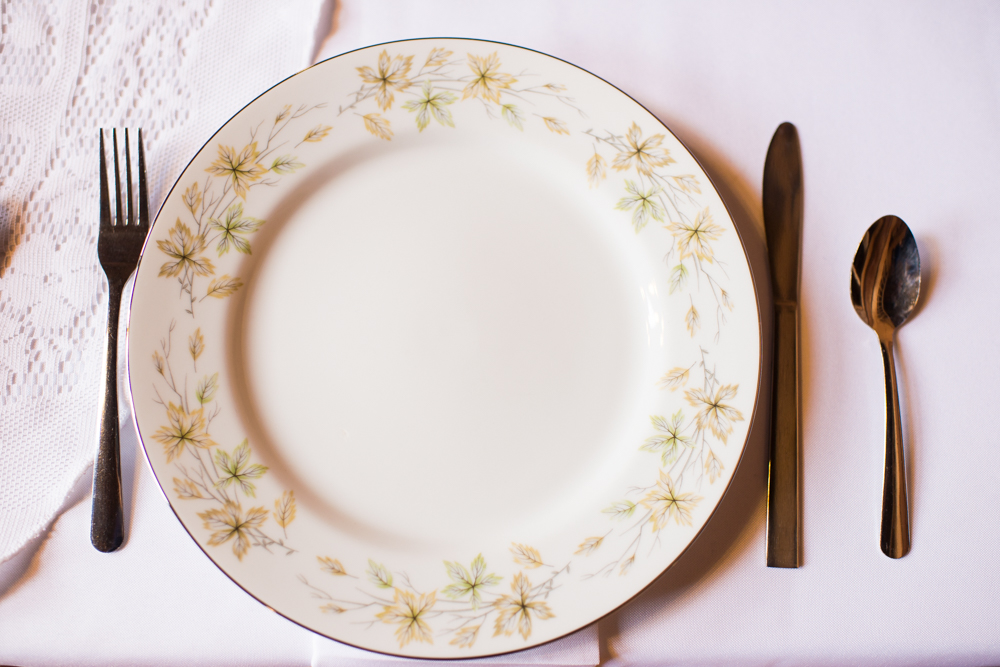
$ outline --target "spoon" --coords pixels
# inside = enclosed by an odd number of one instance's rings
[[[903,324],[917,303],[920,287],[920,261],[916,242],[908,226],[898,217],[890,215],[879,219],[867,230],[860,244],[851,269],[851,296],[854,307],[860,318],[878,334],[883,359],[886,394],[886,441],[881,528],[881,549],[890,558],[900,558],[910,550],[910,541],[900,413],[893,354],[894,331]]]

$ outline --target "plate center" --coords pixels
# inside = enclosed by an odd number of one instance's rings
[[[339,530],[359,530],[403,543],[463,543],[499,533],[513,538],[584,495],[623,444],[616,437],[636,416],[630,408],[646,353],[637,259],[629,256],[608,226],[628,225],[588,199],[585,177],[577,165],[523,144],[453,142],[399,148],[330,167],[322,183],[283,205],[290,209],[250,281],[243,326],[245,374],[256,418],[264,429],[272,456],[311,505]]]

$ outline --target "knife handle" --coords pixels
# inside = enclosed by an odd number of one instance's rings
[[[794,568],[799,567],[800,539],[801,532],[799,480],[799,427],[800,399],[798,366],[799,320],[798,305],[794,302],[777,301],[775,305],[773,362],[771,443],[768,486],[767,547],[767,565],[771,567]]]

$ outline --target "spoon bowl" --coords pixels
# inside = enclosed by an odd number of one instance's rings
[[[886,448],[884,472],[881,532],[881,547],[886,556],[899,559],[909,551],[910,545],[900,412],[893,354],[894,331],[905,322],[917,303],[920,289],[920,261],[916,242],[908,226],[898,217],[890,215],[879,219],[867,230],[860,244],[851,269],[851,300],[860,318],[878,334],[883,359],[886,394]]]

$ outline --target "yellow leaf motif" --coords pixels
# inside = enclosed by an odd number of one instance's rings
[[[232,147],[219,145],[219,157],[206,171],[218,176],[227,178],[235,193],[244,200],[249,187],[267,173],[268,169],[257,162],[260,156],[256,142],[252,142],[239,151]]]
[[[696,423],[699,430],[709,430],[725,444],[728,436],[733,430],[733,422],[745,420],[742,413],[734,407],[723,402],[735,398],[738,391],[738,385],[723,385],[717,391],[713,397],[710,392],[699,389],[687,390],[685,396],[689,403],[700,410],[696,417]]]
[[[604,537],[590,537],[583,541],[579,546],[575,554],[579,555],[580,554],[589,555],[600,547],[604,540]]]
[[[474,75],[473,80],[464,87],[462,100],[472,97],[480,97],[485,100],[500,104],[500,92],[518,80],[508,74],[499,72],[500,62],[496,51],[490,55],[482,57],[468,54],[468,64]]]
[[[339,560],[326,557],[317,557],[322,570],[332,575],[339,576],[344,576],[347,574],[344,567]]]
[[[165,361],[158,351],[154,351],[153,358],[153,362],[155,370],[158,374],[163,375],[164,373]]]
[[[678,240],[678,248],[682,260],[693,255],[706,262],[713,263],[714,257],[711,242],[717,240],[724,229],[713,224],[710,209],[706,208],[698,213],[693,223],[672,223],[667,227]]]
[[[543,120],[547,128],[553,133],[569,135],[569,130],[564,122],[553,117],[543,117]]]
[[[731,311],[733,310],[734,305],[728,294],[726,290],[720,288],[720,298],[723,305],[725,307]]]
[[[186,189],[183,198],[185,204],[193,214],[202,201],[202,196],[197,182],[196,182]]]
[[[314,143],[322,141],[322,139],[326,137],[332,129],[332,127],[320,124],[309,130],[303,138],[302,142],[309,142]]]
[[[448,60],[446,59],[454,53],[441,47],[432,49],[426,60],[424,67],[438,67],[444,64]]]
[[[621,563],[620,567],[619,576],[624,576],[629,572],[635,561],[635,555],[633,555]]]
[[[200,331],[200,326],[189,338],[189,351],[194,361],[197,361],[204,349],[204,339]]]
[[[296,516],[296,505],[293,490],[285,490],[280,499],[275,500],[275,507],[274,514],[275,520],[283,529],[293,522]],[[335,561],[339,566],[339,562]]]
[[[215,269],[210,260],[198,256],[205,248],[207,243],[203,234],[196,236],[192,234],[189,227],[181,222],[178,217],[173,228],[169,229],[169,240],[158,240],[157,245],[171,260],[161,266],[159,273],[160,277],[173,277],[190,272],[199,276],[205,276],[213,274]]]
[[[205,497],[198,488],[192,481],[175,477],[173,478],[174,486],[174,490],[180,499],[204,499]]]
[[[669,388],[672,392],[687,383],[690,369],[686,369],[681,367],[675,367],[663,376],[657,383],[661,388]]]
[[[653,530],[658,531],[666,527],[668,519],[673,518],[677,525],[692,525],[691,511],[702,498],[690,493],[681,493],[676,490],[670,477],[662,469],[657,484],[641,501],[642,505],[652,510],[649,520],[653,525]]]
[[[206,292],[206,297],[210,297],[222,299],[232,295],[243,285],[242,281],[238,278],[232,278],[227,274],[224,275],[212,281],[209,285]]]
[[[588,160],[587,165],[588,180],[591,187],[597,187],[606,177],[606,163],[603,157],[595,151],[594,155]]]
[[[204,409],[200,408],[187,413],[182,406],[169,403],[167,410],[169,425],[161,427],[152,437],[164,444],[167,461],[170,462],[181,455],[186,445],[206,449],[217,445],[206,431],[206,422],[204,416]]]
[[[720,459],[715,456],[714,452],[709,452],[709,456],[705,464],[705,469],[709,477],[710,483],[714,483],[721,474],[721,472],[724,467]]]
[[[405,646],[412,641],[426,642],[432,644],[433,640],[431,629],[423,617],[429,612],[436,602],[436,592],[418,595],[399,588],[394,588],[394,605],[383,605],[383,611],[375,615],[383,622],[389,624],[398,624],[395,634],[401,648]]]
[[[456,645],[460,648],[468,648],[475,644],[481,624],[476,626],[464,628],[456,632],[455,636],[449,643],[453,645]]]
[[[379,138],[389,141],[392,137],[393,133],[390,128],[390,122],[376,113],[372,113],[363,116],[364,123],[367,131]]]
[[[391,108],[394,98],[394,91],[400,92],[409,87],[411,83],[407,76],[412,65],[412,56],[404,57],[400,55],[391,58],[384,49],[379,56],[377,70],[367,66],[356,68],[363,80],[368,84],[372,84],[377,92],[376,102],[384,112]]]
[[[291,105],[285,105],[280,112],[276,115],[274,123],[277,124],[286,119],[289,115],[291,111]]]
[[[515,562],[524,566],[529,569],[537,568],[543,565],[544,563],[537,549],[529,546],[517,543],[513,543],[510,550],[514,557]]]
[[[511,587],[514,595],[504,594],[492,604],[498,613],[494,626],[494,637],[501,635],[510,636],[516,631],[527,641],[531,633],[533,618],[548,619],[555,616],[545,601],[535,599],[537,595],[532,596],[530,579],[520,572],[515,575]]]
[[[197,514],[203,520],[205,529],[214,531],[208,541],[210,546],[219,546],[234,538],[233,552],[240,561],[251,546],[252,531],[260,526],[267,518],[267,511],[262,507],[254,507],[247,510],[244,515],[241,505],[236,502],[228,502],[221,508],[214,508]]]
[[[700,328],[700,317],[698,312],[693,303],[685,316],[686,326],[692,338]]]
[[[345,608],[335,604],[329,603],[320,607],[321,612],[325,613],[329,613],[338,614],[343,613],[347,610]]]
[[[656,134],[646,139],[642,139],[642,131],[634,121],[626,135],[628,147],[620,152],[613,163],[615,169],[621,171],[634,167],[639,173],[647,176],[651,175],[654,168],[668,165],[674,162],[667,149],[659,147],[665,136],[661,134]]]
[[[683,175],[681,176],[674,176],[672,177],[675,183],[682,191],[691,193],[700,194],[701,192],[694,175]]]

